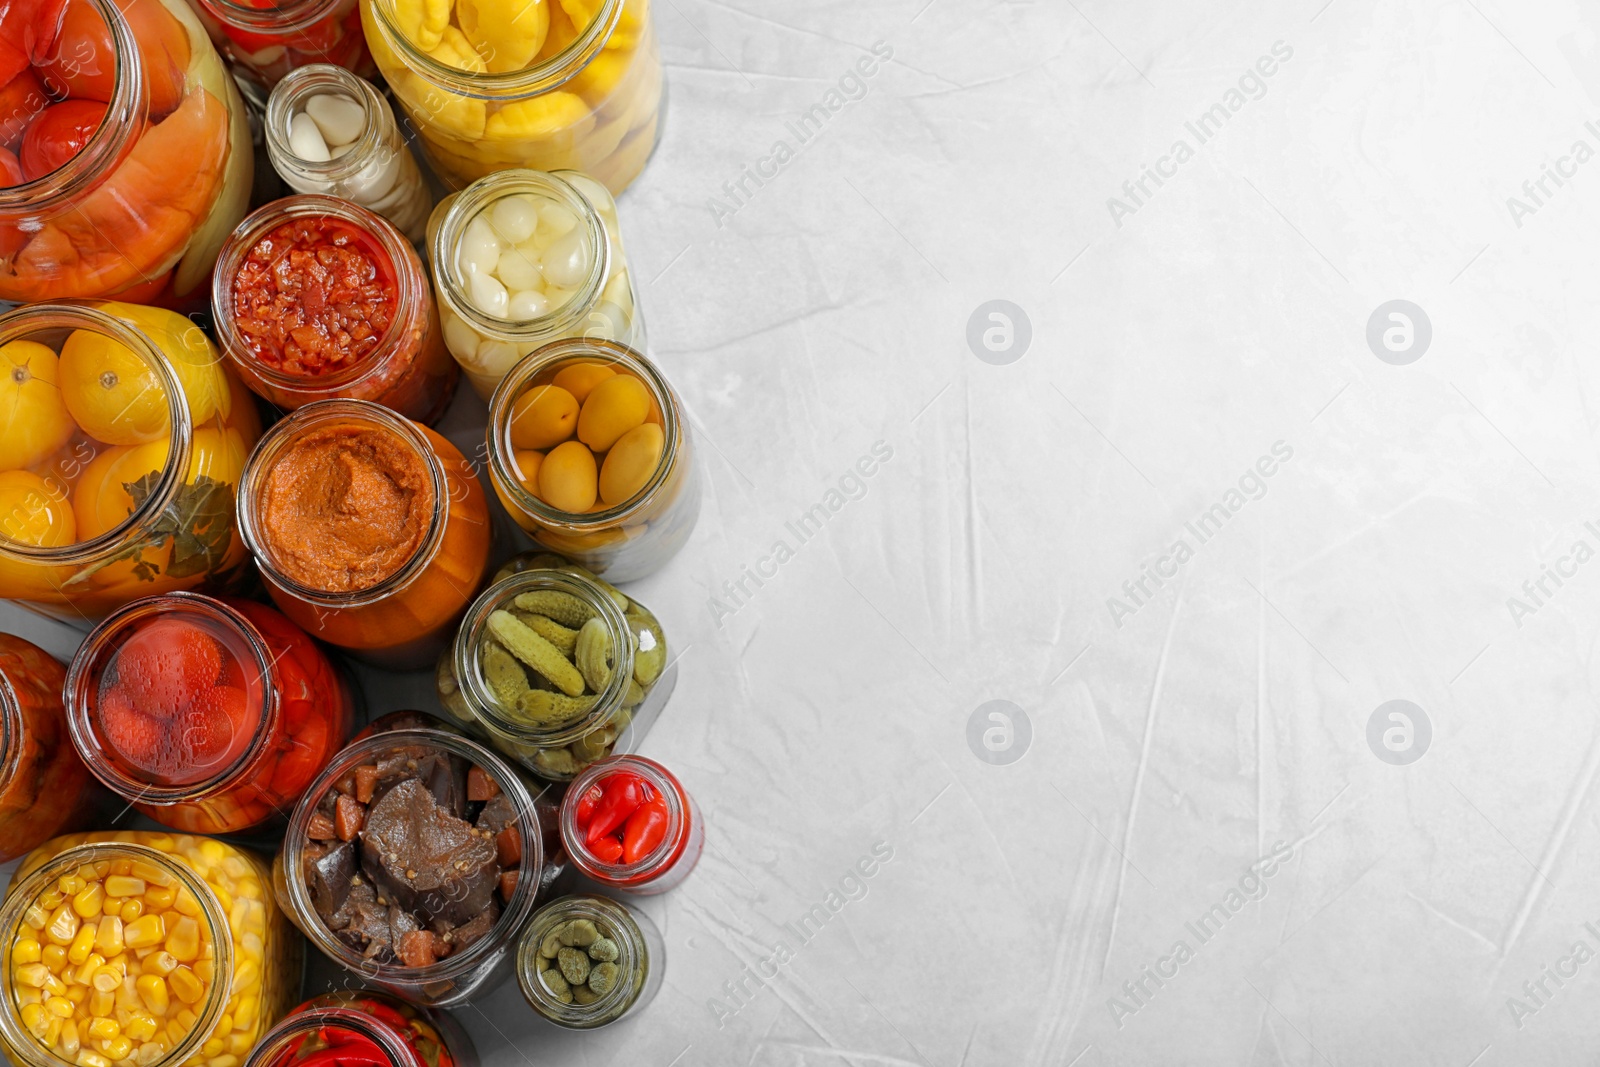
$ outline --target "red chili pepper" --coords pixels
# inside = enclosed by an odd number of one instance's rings
[[[621,862],[623,854],[623,844],[614,836],[609,835],[599,838],[589,849],[597,860],[606,865],[616,865]]]
[[[627,820],[624,831],[622,857],[625,863],[632,864],[650,855],[664,841],[670,816],[665,799],[660,796],[653,796],[636,810]]]
[[[597,784],[589,789],[578,801],[575,811],[575,821],[578,829],[586,829],[597,805],[603,794],[601,787]]]
[[[643,782],[638,776],[627,773],[617,773],[606,778],[602,784],[603,794],[595,808],[585,835],[585,843],[592,850],[598,840],[610,834],[623,824],[627,819],[643,802]]]

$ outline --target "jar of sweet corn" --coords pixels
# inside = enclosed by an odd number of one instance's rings
[[[0,908],[0,1044],[13,1063],[33,1067],[174,1067],[238,1067],[259,1038],[294,1002],[301,971],[301,942],[271,899],[269,870],[261,858],[211,838],[140,831],[101,832],[56,837],[25,857]]]

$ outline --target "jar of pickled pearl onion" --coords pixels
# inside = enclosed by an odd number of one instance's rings
[[[568,338],[613,341],[643,351],[645,332],[622,243],[615,202],[603,184],[574,171],[507,170],[491,174],[441,202],[430,219],[428,244],[446,343],[478,394],[488,400],[500,380],[523,357],[551,341]]]

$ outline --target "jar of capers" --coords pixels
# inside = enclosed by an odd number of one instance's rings
[[[584,1030],[600,1028],[644,1008],[660,988],[665,968],[664,939],[649,917],[607,897],[577,895],[558,898],[533,915],[518,948],[518,979],[524,996],[537,1013],[560,1027]]]

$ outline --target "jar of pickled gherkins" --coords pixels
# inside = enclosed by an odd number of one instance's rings
[[[10,5],[0,37],[0,92],[18,108],[0,127],[0,299],[20,302],[105,297],[184,308],[205,306],[208,275],[226,236],[244,215],[252,187],[253,155],[245,105],[198,19],[184,0],[67,0],[63,4]]]
[[[356,0],[192,0],[195,10],[220,54],[227,60],[258,107],[263,105],[269,91],[290,72],[313,64],[333,64],[368,77],[376,72],[364,40]]]
[[[267,153],[276,171],[296,192],[321,193],[343,198],[389,220],[412,243],[422,242],[433,199],[416,161],[403,140],[388,103],[371,83],[338,66],[318,64],[294,70],[274,87],[267,104],[264,130]]]
[[[0,634],[0,862],[9,862],[56,834],[82,827],[100,813],[109,796],[89,774],[72,745],[62,700],[66,672],[63,666],[34,644],[12,635]]]
[[[661,988],[666,965],[664,941],[658,928],[645,914],[604,896],[576,895],[560,898],[540,909],[529,923],[518,950],[518,981],[526,1001],[538,1014],[559,1027],[576,1030],[596,1029],[643,1010]]]
[[[247,386],[275,405],[291,410],[320,399],[349,398],[373,401],[420,422],[435,422],[448,406],[460,372],[446,349],[428,276],[415,250],[388,220],[345,200],[318,194],[301,194],[270,202],[243,221],[223,248],[214,274],[212,300],[219,345]]]
[[[362,19],[374,59],[415,126],[434,171],[456,189],[491,172],[520,166],[546,171],[573,169],[589,173],[618,194],[641,172],[657,141],[664,79],[648,0],[361,0]]]
[[[493,173],[441,202],[429,224],[430,257],[446,342],[474,388],[486,401],[516,363],[547,342],[569,336],[615,341],[643,351],[646,335],[621,241],[615,202],[608,191],[592,178],[573,172],[551,174],[521,169]]]
[[[481,735],[540,776],[553,781],[568,781],[600,758],[635,749],[668,701],[678,676],[661,625],[650,610],[582,568],[551,555],[515,559],[469,609],[452,646],[440,660],[435,676],[442,706],[465,727]]]
[[[239,525],[276,606],[308,633],[369,662],[394,669],[425,669],[443,645],[487,572],[492,536],[486,498],[476,475],[458,449],[437,433],[367,400],[324,400],[304,406],[273,426],[246,463],[239,499]]]
[[[87,637],[74,659],[65,687],[74,742],[95,775],[133,807],[158,822],[186,832],[224,834],[283,824],[303,791],[347,740],[355,712],[355,701],[341,673],[317,644],[275,610],[258,603],[179,593],[137,600],[111,616]]]
[[[572,339],[550,343],[525,358],[502,381],[489,405],[487,456],[492,485],[511,517],[539,545],[620,584],[655,572],[684,545],[699,515],[700,493],[687,422],[677,396],[653,363],[635,350],[606,340]]]
[[[0,909],[0,1042],[13,1063],[30,1067],[103,1067],[131,1063],[149,1067],[234,1067],[293,1002],[301,972],[301,944],[271,898],[267,864],[251,853],[212,838],[124,830],[54,838],[26,857]]]
[[[265,1035],[246,1061],[243,1067],[476,1067],[479,1061],[474,1046],[463,1028],[444,1011],[414,1006],[378,991],[335,991],[315,997],[298,1006]]]
[[[90,625],[137,597],[182,590],[218,591],[232,588],[247,577],[249,556],[231,515],[244,462],[261,431],[256,405],[198,326],[175,312],[117,302],[86,305],[33,304],[0,316],[0,595],[73,624]]]

